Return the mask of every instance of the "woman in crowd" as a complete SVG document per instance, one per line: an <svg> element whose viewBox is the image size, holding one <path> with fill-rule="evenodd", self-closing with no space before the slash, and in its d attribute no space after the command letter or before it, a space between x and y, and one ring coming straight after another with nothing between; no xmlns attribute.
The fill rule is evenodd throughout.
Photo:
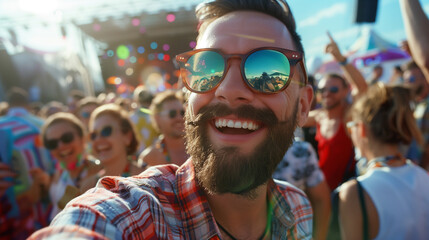
<svg viewBox="0 0 429 240"><path fill-rule="evenodd" d="M361 176L342 185L340 189L339 220L343 239L426 239L429 234L429 189L427 184L429 180L428 173L402 156L399 148L399 144L409 144L414 136L421 143L422 138L414 119L409 103L409 94L407 89L397 86L389 86L379 83L370 88L366 94L357 100L350 110L351 121L347 124L355 146L367 160L365 164L359 165Z"/></svg>
<svg viewBox="0 0 429 240"><path fill-rule="evenodd" d="M103 168L103 170L94 178L85 184L94 185L98 179L103 176L119 176L126 177L140 174L144 169L139 168L133 159L135 156L137 148L139 143L137 137L136 132L127 112L118 105L112 103L110 104L106 104L95 109L90 118L89 126L91 143L92 143L92 153L100 162Z"/></svg>
<svg viewBox="0 0 429 240"><path fill-rule="evenodd" d="M58 162L59 171L56 171L51 181L50 190L50 195L54 208L51 217L55 216L65 205L69 201L87 189L82 187L82 182L94 175L101 170L100 166L88 160L84 151L85 147L85 131L83 126L79 119L70 113L60 112L52 115L48 118L42 127L41 134L43 141L43 145L49 150L52 155Z"/></svg>

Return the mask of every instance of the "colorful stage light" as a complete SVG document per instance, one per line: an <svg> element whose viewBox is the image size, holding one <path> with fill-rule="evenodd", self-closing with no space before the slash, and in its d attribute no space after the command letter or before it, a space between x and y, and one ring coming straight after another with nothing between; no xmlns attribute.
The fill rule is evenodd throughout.
<svg viewBox="0 0 429 240"><path fill-rule="evenodd" d="M131 22L133 26L137 26L136 27L140 25L140 19L136 18L133 18Z"/></svg>
<svg viewBox="0 0 429 240"><path fill-rule="evenodd" d="M156 42L152 42L150 45L151 48L155 50L156 48L157 50L158 44L157 42Z"/></svg>
<svg viewBox="0 0 429 240"><path fill-rule="evenodd" d="M194 48L196 47L196 42L195 41L191 41L189 44L189 47L193 49Z"/></svg>
<svg viewBox="0 0 429 240"><path fill-rule="evenodd" d="M157 57L161 62L164 58L164 54L163 53L159 53L157 56Z"/></svg>
<svg viewBox="0 0 429 240"><path fill-rule="evenodd" d="M116 51L116 53L118 57L118 58L123 59L127 59L129 57L130 53L130 52L127 46L123 45L119 45Z"/></svg>
<svg viewBox="0 0 429 240"><path fill-rule="evenodd" d="M168 51L170 48L169 44L164 44L163 46L163 50L166 51Z"/></svg>
<svg viewBox="0 0 429 240"><path fill-rule="evenodd" d="M176 18L177 17L173 14L167 14L166 18L168 22L174 22Z"/></svg>
<svg viewBox="0 0 429 240"><path fill-rule="evenodd" d="M125 61L123 59L119 59L117 62L118 66L123 67L125 65Z"/></svg>
<svg viewBox="0 0 429 240"><path fill-rule="evenodd" d="M139 46L141 47L138 47L137 51L139 52L137 53L143 54L145 52L145 48L143 46Z"/></svg>

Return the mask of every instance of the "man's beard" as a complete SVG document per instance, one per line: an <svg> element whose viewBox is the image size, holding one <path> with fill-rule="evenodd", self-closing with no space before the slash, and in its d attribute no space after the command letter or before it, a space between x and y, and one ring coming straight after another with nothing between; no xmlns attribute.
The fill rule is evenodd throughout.
<svg viewBox="0 0 429 240"><path fill-rule="evenodd" d="M268 181L287 150L292 143L298 109L298 102L297 100L292 114L287 121L279 122L272 110L268 109L258 109L249 105L245 105L233 110L228 107L224 104L219 104L203 107L193 119L189 110L185 116L186 123L185 126L187 151L191 155L195 170L196 177L199 183L208 193L213 194L231 193L238 194L251 198L254 194L254 189ZM262 122L268 129L267 138L255 148L254 152L247 154L240 154L238 147L228 146L219 148L215 148L208 138L208 124L215 117L220 117L234 114L239 118L253 120L257 122Z"/></svg>

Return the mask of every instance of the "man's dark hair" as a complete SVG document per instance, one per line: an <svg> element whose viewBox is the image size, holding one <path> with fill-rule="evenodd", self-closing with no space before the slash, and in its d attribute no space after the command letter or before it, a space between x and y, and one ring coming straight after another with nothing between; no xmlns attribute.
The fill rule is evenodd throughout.
<svg viewBox="0 0 429 240"><path fill-rule="evenodd" d="M349 86L348 83L344 77L336 73L329 73L325 75L325 78L329 79L330 78L334 78L339 79L344 87L348 87Z"/></svg>
<svg viewBox="0 0 429 240"><path fill-rule="evenodd" d="M405 63L401 66L402 71L404 72L408 70L416 69L417 67L419 70L419 67L414 60L411 60Z"/></svg>
<svg viewBox="0 0 429 240"><path fill-rule="evenodd" d="M210 23L215 20L231 12L238 11L244 11L244 10L260 12L274 17L282 22L286 26L292 37L294 44L298 51L304 55L304 51L300 36L296 33L296 24L292 13L287 3L283 0L217 0L206 3L203 3L198 6L196 10L196 14L199 21L200 21L199 36L200 37Z"/></svg>
<svg viewBox="0 0 429 240"><path fill-rule="evenodd" d="M141 87L137 87L134 92L134 101L138 102L141 105L150 105L154 97L152 93L148 90L146 88L139 86Z"/></svg>
<svg viewBox="0 0 429 240"><path fill-rule="evenodd" d="M19 106L27 106L29 103L29 96L27 91L21 88L17 87L12 87L7 95L7 99L10 107Z"/></svg>
<svg viewBox="0 0 429 240"><path fill-rule="evenodd" d="M100 101L96 98L92 96L88 96L83 98L78 102L77 107L79 111L84 107L90 105L96 105L97 107L101 105Z"/></svg>
<svg viewBox="0 0 429 240"><path fill-rule="evenodd" d="M84 98L85 96L85 95L82 91L75 89L74 89L70 91L69 96L78 101Z"/></svg>

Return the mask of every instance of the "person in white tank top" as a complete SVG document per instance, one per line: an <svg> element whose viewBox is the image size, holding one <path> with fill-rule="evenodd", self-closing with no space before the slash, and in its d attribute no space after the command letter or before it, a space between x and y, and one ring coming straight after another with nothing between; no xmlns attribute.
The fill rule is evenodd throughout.
<svg viewBox="0 0 429 240"><path fill-rule="evenodd" d="M407 88L396 86L387 86L380 83L371 87L366 94L359 98L350 109L349 116L351 120L347 124L351 137L355 146L368 161L360 166L360 171L362 175L355 180L350 180L341 186L339 196L339 219L342 239L428 239L429 235L429 176L427 172L402 156L399 149L400 144L409 144L414 139L421 143L423 139L414 119L409 103L410 94ZM362 188L362 195L359 195L358 180Z"/></svg>

